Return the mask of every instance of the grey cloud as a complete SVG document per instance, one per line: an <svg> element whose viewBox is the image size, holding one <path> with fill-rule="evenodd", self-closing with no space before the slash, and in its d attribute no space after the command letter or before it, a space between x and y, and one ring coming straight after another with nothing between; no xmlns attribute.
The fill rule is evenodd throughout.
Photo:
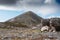
<svg viewBox="0 0 60 40"><path fill-rule="evenodd" d="M17 2L19 5L30 6L37 6L46 5L45 1L47 0L19 0L21 1ZM53 5L60 4L60 0L51 0L50 4L49 2L46 4L50 5Z"/></svg>
<svg viewBox="0 0 60 40"><path fill-rule="evenodd" d="M20 0L20 4L22 5L26 5L33 6L31 5L35 6L33 5L38 6L39 6L43 4L45 0L21 0L23 1Z"/></svg>
<svg viewBox="0 0 60 40"><path fill-rule="evenodd" d="M0 5L10 5L17 4L15 3L19 0L0 0Z"/></svg>
<svg viewBox="0 0 60 40"><path fill-rule="evenodd" d="M9 5L7 6L11 5L10 6L12 5L13 7L17 6L16 7L22 6L20 7L25 6L31 6L29 7L34 6L34 7L37 6L46 5L45 2L47 0L0 0L0 5ZM54 5L55 3L60 4L60 0L59 0L51 0L51 6L53 3L53 1L55 2ZM50 5L49 2L48 5Z"/></svg>

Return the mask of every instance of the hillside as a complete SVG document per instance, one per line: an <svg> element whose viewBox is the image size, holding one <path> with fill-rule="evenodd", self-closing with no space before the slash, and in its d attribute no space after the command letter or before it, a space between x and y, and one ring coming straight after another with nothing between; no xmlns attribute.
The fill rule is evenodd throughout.
<svg viewBox="0 0 60 40"><path fill-rule="evenodd" d="M30 26L39 24L41 21L42 17L40 17L31 11L27 11L29 12L26 12L18 16L7 21L5 22L11 22L19 24L19 23L23 24L28 25Z"/></svg>

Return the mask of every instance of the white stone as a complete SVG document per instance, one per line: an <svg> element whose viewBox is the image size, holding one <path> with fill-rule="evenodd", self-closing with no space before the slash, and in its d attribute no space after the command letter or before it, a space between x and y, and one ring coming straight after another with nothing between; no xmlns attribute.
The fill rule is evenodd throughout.
<svg viewBox="0 0 60 40"><path fill-rule="evenodd" d="M41 29L41 31L43 31L47 30L48 32L49 28L48 26L43 26Z"/></svg>

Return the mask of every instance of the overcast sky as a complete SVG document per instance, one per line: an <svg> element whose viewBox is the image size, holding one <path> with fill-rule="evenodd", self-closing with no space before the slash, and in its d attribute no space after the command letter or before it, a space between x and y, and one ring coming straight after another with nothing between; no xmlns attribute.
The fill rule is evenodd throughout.
<svg viewBox="0 0 60 40"><path fill-rule="evenodd" d="M38 15L44 18L56 17L60 17L60 0L0 0L0 22L2 22L14 17L28 11L32 11Z"/></svg>

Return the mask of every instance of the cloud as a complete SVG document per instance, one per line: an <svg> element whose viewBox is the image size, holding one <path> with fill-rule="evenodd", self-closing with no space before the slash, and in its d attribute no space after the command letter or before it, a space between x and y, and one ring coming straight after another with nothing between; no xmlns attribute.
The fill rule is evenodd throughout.
<svg viewBox="0 0 60 40"><path fill-rule="evenodd" d="M0 7L0 10L17 10L18 11L24 9L26 11L32 11L43 16L47 16L47 15L56 13L60 10L60 6L56 4L58 3L57 0L37 0L39 1L35 0L0 0L0 4L1 4ZM8 5L11 5L9 6L5 6ZM3 4L7 4L5 5L4 5ZM2 5L3 5L4 6L1 6Z"/></svg>
<svg viewBox="0 0 60 40"><path fill-rule="evenodd" d="M15 11L19 11L23 10L22 6L21 8L16 6L10 6L0 5L0 10L6 10Z"/></svg>
<svg viewBox="0 0 60 40"><path fill-rule="evenodd" d="M45 0L45 3L48 4L54 4L55 2L55 0Z"/></svg>
<svg viewBox="0 0 60 40"><path fill-rule="evenodd" d="M16 0L0 0L0 4L3 5L12 5L16 3L18 1Z"/></svg>
<svg viewBox="0 0 60 40"><path fill-rule="evenodd" d="M49 5L49 4L54 5L60 5L60 0L45 0L45 3Z"/></svg>
<svg viewBox="0 0 60 40"><path fill-rule="evenodd" d="M16 8L14 9L13 7L1 6L0 5L0 10L16 10Z"/></svg>
<svg viewBox="0 0 60 40"><path fill-rule="evenodd" d="M21 1L22 0L18 1L21 2L19 3L25 6L27 5L28 6L39 6L44 3L45 0L37 0L39 1L35 0L25 0Z"/></svg>
<svg viewBox="0 0 60 40"><path fill-rule="evenodd" d="M59 11L59 8L56 6L43 6L41 7L39 12L44 16L48 16L47 15L55 13Z"/></svg>
<svg viewBox="0 0 60 40"><path fill-rule="evenodd" d="M55 13L59 12L60 8L59 6L53 5L42 5L44 6L36 7L25 7L25 11L31 11L36 12L34 13L41 15L39 16L44 16L44 17L51 14L55 14Z"/></svg>
<svg viewBox="0 0 60 40"><path fill-rule="evenodd" d="M43 4L44 2L44 0L37 0L39 1L35 0L0 0L0 10L15 10L26 9L24 8L33 6L36 7L34 6L39 6Z"/></svg>
<svg viewBox="0 0 60 40"><path fill-rule="evenodd" d="M46 18L60 18L60 16L56 16L53 15L48 17Z"/></svg>
<svg viewBox="0 0 60 40"><path fill-rule="evenodd" d="M5 7L9 6L11 9L17 8L18 9L23 8L23 9L28 7L32 8L32 7L36 8L34 7L39 7L39 8L44 5L49 5L47 6L52 5L56 5L57 1L56 3L56 0L37 0L39 1L35 0L0 0L0 5L3 5ZM1 8L1 7L0 6L0 8Z"/></svg>

